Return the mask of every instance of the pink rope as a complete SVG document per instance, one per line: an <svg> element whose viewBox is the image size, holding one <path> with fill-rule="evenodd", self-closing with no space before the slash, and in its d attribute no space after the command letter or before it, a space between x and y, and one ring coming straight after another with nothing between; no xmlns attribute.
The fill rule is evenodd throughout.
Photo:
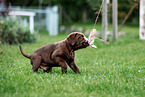
<svg viewBox="0 0 145 97"><path fill-rule="evenodd" d="M104 2L104 0L103 0L101 5L97 16L95 20L95 22L93 28L93 30L98 20L100 12L101 12L102 6Z"/></svg>

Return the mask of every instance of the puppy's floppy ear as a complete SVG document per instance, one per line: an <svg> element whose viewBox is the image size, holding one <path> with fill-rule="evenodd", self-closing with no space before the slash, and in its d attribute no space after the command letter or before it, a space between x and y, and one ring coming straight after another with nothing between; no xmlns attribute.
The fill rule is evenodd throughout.
<svg viewBox="0 0 145 97"><path fill-rule="evenodd" d="M72 46L75 45L76 41L76 39L77 33L73 33L68 36L68 41Z"/></svg>

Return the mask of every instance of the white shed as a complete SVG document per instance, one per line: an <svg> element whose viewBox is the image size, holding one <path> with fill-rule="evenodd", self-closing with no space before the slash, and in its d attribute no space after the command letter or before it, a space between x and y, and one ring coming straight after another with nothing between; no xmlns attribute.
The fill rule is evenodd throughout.
<svg viewBox="0 0 145 97"><path fill-rule="evenodd" d="M10 10L9 15L18 16L29 16L30 30L31 33L35 32L34 31L34 20L35 12L31 12L23 11L11 11Z"/></svg>

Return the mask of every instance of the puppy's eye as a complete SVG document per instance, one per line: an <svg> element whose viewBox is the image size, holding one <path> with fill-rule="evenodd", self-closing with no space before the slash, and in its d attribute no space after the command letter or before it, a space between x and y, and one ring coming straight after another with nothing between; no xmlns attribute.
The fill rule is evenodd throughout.
<svg viewBox="0 0 145 97"><path fill-rule="evenodd" d="M83 38L83 36L78 37L81 38Z"/></svg>

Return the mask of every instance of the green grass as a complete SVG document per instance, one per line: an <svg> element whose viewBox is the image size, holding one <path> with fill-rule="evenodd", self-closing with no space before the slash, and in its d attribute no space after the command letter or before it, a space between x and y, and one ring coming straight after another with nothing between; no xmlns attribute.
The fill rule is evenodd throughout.
<svg viewBox="0 0 145 97"><path fill-rule="evenodd" d="M82 73L80 74L75 74L68 66L68 73L63 75L61 72L61 68L53 68L52 73L45 73L41 70L37 73L31 72L30 60L22 56L19 50L18 45L0 45L0 49L3 50L4 54L0 54L0 96L3 97L62 97L95 97L99 96L108 97L114 97L118 96L125 97L144 97L145 93L145 41L139 40L138 35L139 31L138 27L127 27L127 26L122 29L122 31L126 31L126 34L122 36L119 36L117 42L111 42L108 44L100 43L97 39L94 44L97 45L97 49L89 47L85 49L83 49L76 51L76 55L75 60ZM22 44L24 51L31 54L35 50L40 47L47 44L56 42L64 39L68 35L62 35L51 37L46 34L40 34L39 40L35 43L31 44ZM84 27L84 28L88 29L92 27L92 24L88 25L89 24L75 24L75 25ZM112 26L109 26L110 31ZM102 26L96 25L100 28Z"/></svg>

